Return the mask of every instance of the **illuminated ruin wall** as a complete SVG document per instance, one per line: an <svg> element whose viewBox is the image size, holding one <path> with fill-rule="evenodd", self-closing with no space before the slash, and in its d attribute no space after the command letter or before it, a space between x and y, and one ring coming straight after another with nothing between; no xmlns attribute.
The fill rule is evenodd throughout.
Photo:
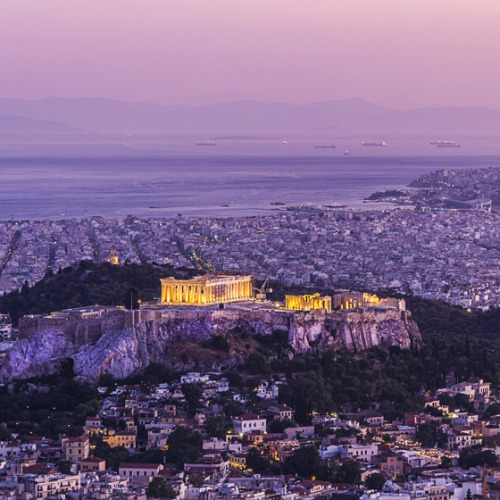
<svg viewBox="0 0 500 500"><path fill-rule="evenodd" d="M332 306L331 298L327 296L321 296L320 297L318 293L310 295L285 295L285 305L286 309L294 310L309 311L315 309L324 309L328 312L331 312Z"/></svg>
<svg viewBox="0 0 500 500"><path fill-rule="evenodd" d="M406 310L405 299L389 298L379 298L377 295L368 293L344 293L334 295L334 308L337 309L349 310L361 308L374 307L390 307L402 311Z"/></svg>

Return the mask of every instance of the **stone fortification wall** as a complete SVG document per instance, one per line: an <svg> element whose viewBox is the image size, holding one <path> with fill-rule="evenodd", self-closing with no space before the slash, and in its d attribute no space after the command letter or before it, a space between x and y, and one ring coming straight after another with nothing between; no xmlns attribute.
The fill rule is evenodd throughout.
<svg viewBox="0 0 500 500"><path fill-rule="evenodd" d="M113 330L120 330L128 326L132 326L131 320L126 317L131 312L117 310L107 314L99 318L92 318L86 319L72 315L64 316L43 316L39 315L27 316L20 318L19 323L19 339L28 339L38 332L43 331L58 331L64 334L66 338L78 346L97 341L106 331Z"/></svg>

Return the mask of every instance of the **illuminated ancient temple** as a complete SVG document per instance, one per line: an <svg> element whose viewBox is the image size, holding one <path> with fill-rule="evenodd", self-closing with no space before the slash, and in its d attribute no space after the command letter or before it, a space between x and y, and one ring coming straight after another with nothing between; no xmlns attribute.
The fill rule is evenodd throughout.
<svg viewBox="0 0 500 500"><path fill-rule="evenodd" d="M404 311L406 308L405 300L396 298L380 298L375 294L356 292L352 292L348 293L343 293L334 295L334 305L335 309L350 310L361 308L380 307L388 307Z"/></svg>
<svg viewBox="0 0 500 500"><path fill-rule="evenodd" d="M188 280L178 280L174 278L165 278L161 280L162 291L161 294L161 304L166 305L207 305L225 303L251 299L253 296L253 276L249 275L205 275L203 276L198 276Z"/></svg>
<svg viewBox="0 0 500 500"><path fill-rule="evenodd" d="M308 311L314 309L324 309L328 312L331 312L332 306L331 297L327 296L320 296L317 292L316 294L306 295L285 295L285 306L287 309Z"/></svg>

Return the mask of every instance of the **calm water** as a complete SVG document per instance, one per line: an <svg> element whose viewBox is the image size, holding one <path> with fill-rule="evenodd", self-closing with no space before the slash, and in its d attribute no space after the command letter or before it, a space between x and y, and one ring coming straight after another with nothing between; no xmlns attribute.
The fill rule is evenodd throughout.
<svg viewBox="0 0 500 500"><path fill-rule="evenodd" d="M132 214L140 216L205 215L230 216L270 213L273 201L291 204L326 204L337 203L366 208L361 202L362 198L377 190L404 186L418 175L439 168L464 168L500 165L500 140L493 138L461 139L461 149L439 149L428 144L428 139L393 139L386 148L362 147L358 139L316 140L312 139L286 138L291 144L284 145L281 138L252 140L244 139L217 138L217 146L195 146L193 138L144 137L140 138L122 137L108 143L46 146L0 143L0 219L77 217L96 215L116 217ZM337 149L314 149L314 145L336 143ZM349 156L343 154L348 148Z"/></svg>

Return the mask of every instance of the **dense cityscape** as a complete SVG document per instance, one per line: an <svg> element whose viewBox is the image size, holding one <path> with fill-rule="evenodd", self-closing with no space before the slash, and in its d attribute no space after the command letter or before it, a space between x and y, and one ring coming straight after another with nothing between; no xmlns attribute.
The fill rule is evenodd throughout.
<svg viewBox="0 0 500 500"><path fill-rule="evenodd" d="M89 499L145 499L146 495L165 498L301 499L323 498L411 500L417 498L446 499L483 498L483 466L496 467L500 433L498 409L500 405L490 395L490 384L477 379L445 387L424 397L424 412L407 412L399 419L388 420L378 409L347 409L340 414L313 412L306 422L296 422L293 408L280 403L286 383L282 377L262 378L255 387L233 373L230 380L219 373L188 373L171 382L98 386L96 399L79 404L74 411L79 425L66 425L71 434L52 437L60 424L72 419L65 414L63 405L44 417L56 419L50 435L34 434L25 420L28 409L19 409L18 431L10 440L0 441L0 465L7 474L0 482L1 498L52 498L58 495ZM42 383L32 394L32 405L40 404L36 391L43 393ZM485 478L494 481L494 471L487 470ZM497 488L491 487L489 495L494 496Z"/></svg>
<svg viewBox="0 0 500 500"><path fill-rule="evenodd" d="M47 274L86 259L105 261L113 257L120 261L169 263L176 267L189 266L210 271L229 271L253 274L259 280L268 279L288 285L377 291L387 289L403 294L410 293L427 298L443 300L455 305L486 309L500 305L500 248L497 241L500 219L498 209L491 209L491 199L499 170L480 169L445 173L447 180L452 179L454 196L473 198L489 196L489 204L461 209L436 207L436 199L442 201L446 196L436 187L444 172L433 173L428 179L437 179L430 190L418 191L419 201L426 192L429 202L414 209L356 211L323 207L286 207L270 216L251 217L142 219L131 216L117 221L96 217L78 220L6 221L1 223L0 247L3 263L0 272L0 289L4 293L21 287L27 281L31 286ZM487 173L493 178L490 184L481 181Z"/></svg>
<svg viewBox="0 0 500 500"><path fill-rule="evenodd" d="M213 298L212 313L229 300L226 316L243 315L234 327L200 342L199 353L212 351L220 369L205 372L191 370L203 358L182 352L183 369L175 372L168 366L152 362L144 371L122 381L103 371L96 387L74 382L72 365L60 367L59 373L6 382L0 390L0 498L144 499L148 498L301 500L317 498L344 500L471 500L496 499L499 488L496 477L500 434L500 401L497 387L476 373L496 373L495 362L466 336L463 346L445 347L462 359L456 366L444 360L430 379L430 359L439 351L414 344L415 339L405 339L411 350L376 343L361 353L325 351L320 356L290 352L291 333L276 330L251 340L241 321L247 310L258 316L273 310L307 315L310 309L325 309L326 317L349 322L352 336L355 321L379 322L373 314L386 315L392 310L389 323L409 323L400 301L367 294L379 290L440 300L470 310L494 310L500 303L499 213L481 185L486 170L436 173L418 179L420 191L407 191L391 202L408 204L402 199L419 198L411 207L364 211L330 207L287 206L266 217L140 219L131 215L118 221L95 217L76 220L6 221L1 224L2 265L0 281L4 294L50 279L82 261L107 262L116 266L150 262L212 275L230 273L224 278L164 278L161 303L138 303L136 316L132 309L129 329L158 316L174 317L181 330L193 327L178 321L196 302L201 309L206 283L247 283ZM31 325L19 341L7 310L1 315L2 357L33 344L42 353L44 337L52 340L56 324L70 341L80 325L93 334L81 350L96 348L104 338L113 351L107 328L118 328L114 317L119 314L125 329L128 315L123 306L103 308L97 306L30 316L22 325ZM310 291L348 289L358 292L333 295L334 312L330 295L288 295L284 304L266 302L267 282ZM452 188L454 201L460 198L490 200L464 209L442 205ZM263 283L256 300L249 279ZM191 283L196 283L196 295L187 293ZM172 316L167 309L181 311Z"/></svg>

